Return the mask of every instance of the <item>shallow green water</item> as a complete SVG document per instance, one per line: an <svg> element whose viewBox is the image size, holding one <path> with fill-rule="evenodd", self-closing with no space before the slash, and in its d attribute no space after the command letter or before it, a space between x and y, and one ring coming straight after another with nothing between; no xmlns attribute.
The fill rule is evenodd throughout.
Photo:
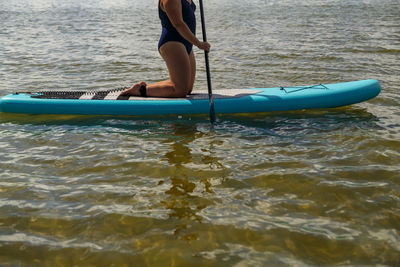
<svg viewBox="0 0 400 267"><path fill-rule="evenodd" d="M86 116L44 116L0 114L0 265L59 266L108 266L112 265L157 266L375 265L400 265L400 99L398 95L400 60L400 16L398 1L317 1L205 0L209 40L214 47L210 56L214 88L264 87L335 82L374 78L381 80L382 92L375 100L340 109L218 116L214 129L210 128L207 116L128 117ZM127 85L137 80L156 81L166 77L166 71L156 49L159 32L155 1L44 1L0 1L0 94L4 95L18 90L69 89L109 89ZM202 53L197 51L198 73L196 88L206 89Z"/></svg>

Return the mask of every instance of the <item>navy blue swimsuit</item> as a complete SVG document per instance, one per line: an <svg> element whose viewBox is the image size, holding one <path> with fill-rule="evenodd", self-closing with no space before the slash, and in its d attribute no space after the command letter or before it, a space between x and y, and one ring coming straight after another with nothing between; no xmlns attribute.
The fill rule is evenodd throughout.
<svg viewBox="0 0 400 267"><path fill-rule="evenodd" d="M174 41L179 42L185 45L188 54L190 54L192 50L193 45L183 37L179 33L172 24L167 15L161 8L161 0L159 0L158 11L159 9L159 17L161 21L162 31L160 39L158 45L158 50L164 44L170 41ZM181 0L182 6L182 13L183 19L193 34L197 33L196 32L196 19L195 14L196 6L192 0L191 4L186 0Z"/></svg>

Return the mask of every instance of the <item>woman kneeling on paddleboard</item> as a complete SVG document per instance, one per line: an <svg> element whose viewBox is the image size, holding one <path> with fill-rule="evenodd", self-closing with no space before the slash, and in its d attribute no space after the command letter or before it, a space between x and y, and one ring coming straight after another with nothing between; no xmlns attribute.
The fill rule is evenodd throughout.
<svg viewBox="0 0 400 267"><path fill-rule="evenodd" d="M211 50L209 42L202 42L197 39L195 35L196 29L196 23L195 12L196 6L192 0L159 0L158 4L159 16L162 27L162 31L158 46L159 51L167 66L170 78L171 79L147 85L144 81L135 84L121 93L121 95L160 97L184 97L192 91L195 78L196 68L195 57L192 48L194 44L197 48L207 51Z"/></svg>

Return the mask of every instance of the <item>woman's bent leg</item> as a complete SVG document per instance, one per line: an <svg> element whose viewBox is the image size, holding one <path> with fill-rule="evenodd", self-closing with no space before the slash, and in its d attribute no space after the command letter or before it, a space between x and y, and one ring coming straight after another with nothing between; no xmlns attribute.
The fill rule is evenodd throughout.
<svg viewBox="0 0 400 267"><path fill-rule="evenodd" d="M170 80L165 82L170 86L165 90L169 91L168 96L171 97L183 97L187 95L190 89L191 73L190 60L185 47L182 43L176 42L168 42L160 47L160 53L166 64L169 72ZM151 91L158 88L151 85L148 88L148 94L151 95Z"/></svg>
<svg viewBox="0 0 400 267"><path fill-rule="evenodd" d="M178 42L166 42L160 49L160 53L166 63L169 73L170 79L168 80L147 85L147 96L152 97L184 97L191 92L194 83L195 73L195 61L193 51L188 56L185 46ZM122 92L123 95L140 95L139 89L141 85L145 84L144 82L140 82Z"/></svg>

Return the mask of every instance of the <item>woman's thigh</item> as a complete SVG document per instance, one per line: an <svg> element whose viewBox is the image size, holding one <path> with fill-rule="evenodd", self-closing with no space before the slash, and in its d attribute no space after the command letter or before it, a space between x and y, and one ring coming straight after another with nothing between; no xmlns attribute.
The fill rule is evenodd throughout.
<svg viewBox="0 0 400 267"><path fill-rule="evenodd" d="M193 49L189 55L190 64L191 68L191 80L189 86L189 93L188 91L189 95L193 89L194 84L196 75L196 63L195 56L193 51Z"/></svg>
<svg viewBox="0 0 400 267"><path fill-rule="evenodd" d="M192 76L191 60L187 52L185 47L182 43L176 42L167 42L160 47L160 53L166 63L168 69L171 82L174 84L176 90L180 92L188 93L192 86L191 84Z"/></svg>

